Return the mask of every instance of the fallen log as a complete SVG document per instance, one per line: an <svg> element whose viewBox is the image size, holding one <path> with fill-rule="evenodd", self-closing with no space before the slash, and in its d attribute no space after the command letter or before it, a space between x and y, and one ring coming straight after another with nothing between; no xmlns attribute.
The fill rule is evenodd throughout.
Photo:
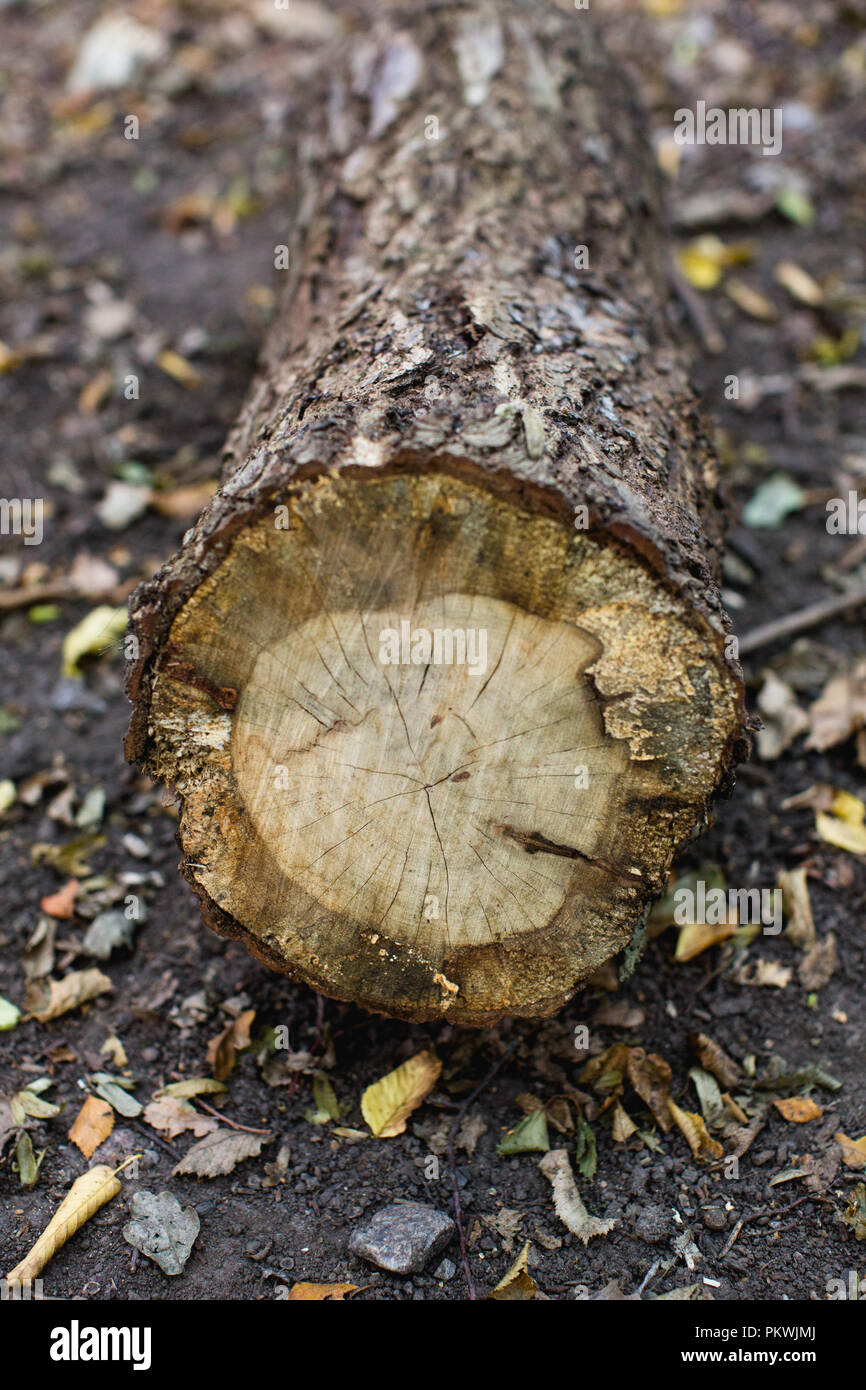
<svg viewBox="0 0 866 1390"><path fill-rule="evenodd" d="M179 792L182 871L199 896L206 922L276 968L324 993L399 1017L473 1024L551 1012L630 938L648 902L661 891L676 847L703 825L741 750L744 692L717 586L721 523L715 461L688 382L688 356L666 292L665 247L656 172L626 78L607 61L586 12L506 0L494 7L401 4L334 49L295 151L298 190L286 298L265 349L261 370L226 448L224 483L176 555L131 600L128 757Z"/></svg>

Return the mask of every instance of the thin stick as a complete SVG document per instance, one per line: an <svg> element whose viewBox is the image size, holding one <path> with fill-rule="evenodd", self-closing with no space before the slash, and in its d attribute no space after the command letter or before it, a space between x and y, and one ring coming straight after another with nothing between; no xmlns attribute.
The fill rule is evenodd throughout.
<svg viewBox="0 0 866 1390"><path fill-rule="evenodd" d="M461 1104L458 1109L448 1133L447 1152L449 1171L451 1177L456 1224L458 1232L462 1264L468 1290L469 1299L475 1301L477 1297L469 1263L460 1201L455 1150L456 1135L460 1123L470 1106L491 1082L520 1040L515 1038L485 1077Z"/></svg>
<svg viewBox="0 0 866 1390"><path fill-rule="evenodd" d="M729 1239L716 1259L723 1259L729 1252L745 1225L763 1216L778 1216L787 1213L807 1201L814 1201L827 1200L821 1198L820 1194L808 1193L783 1208L763 1207L758 1209L739 1219L734 1228Z"/></svg>
<svg viewBox="0 0 866 1390"><path fill-rule="evenodd" d="M679 298L687 313L707 352L716 355L725 347L725 340L707 307L672 261L668 268L669 283Z"/></svg>
<svg viewBox="0 0 866 1390"><path fill-rule="evenodd" d="M738 649L739 655L746 655L777 640L812 628L850 609L866 603L866 585L815 603L788 615L759 626L739 639Z"/></svg>
<svg viewBox="0 0 866 1390"><path fill-rule="evenodd" d="M69 581L57 581L38 585L33 585L0 591L0 614L11 612L22 607L28 607L51 601L75 601L94 597ZM119 605L125 601L135 584L135 579L127 579L102 595L103 599Z"/></svg>
<svg viewBox="0 0 866 1390"><path fill-rule="evenodd" d="M245 1126L226 1117L203 1101L200 1097L195 1097L199 1106L217 1119L231 1128L254 1134L268 1134L271 1132L267 1129L255 1128Z"/></svg>

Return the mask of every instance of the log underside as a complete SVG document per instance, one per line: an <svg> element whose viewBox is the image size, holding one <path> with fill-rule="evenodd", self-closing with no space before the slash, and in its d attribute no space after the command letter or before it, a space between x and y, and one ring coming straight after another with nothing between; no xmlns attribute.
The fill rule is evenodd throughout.
<svg viewBox="0 0 866 1390"><path fill-rule="evenodd" d="M718 637L630 550L496 495L476 481L442 473L355 474L302 483L235 538L219 566L197 587L172 624L151 695L152 750L147 766L181 793L185 874L201 897L210 925L241 938L261 959L325 993L394 1015L481 1024L505 1014L536 1016L559 1007L586 976L627 943L644 903L661 890L674 846L690 833L716 787L738 713L738 693L717 664ZM381 634L400 633L404 623L412 635L461 632L486 648L484 665L427 660L424 645L394 655Z"/></svg>

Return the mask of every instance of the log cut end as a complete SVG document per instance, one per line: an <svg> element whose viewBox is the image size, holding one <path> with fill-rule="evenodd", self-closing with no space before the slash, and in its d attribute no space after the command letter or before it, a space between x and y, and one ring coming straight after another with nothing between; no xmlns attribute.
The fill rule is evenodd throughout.
<svg viewBox="0 0 866 1390"><path fill-rule="evenodd" d="M321 991L395 1016L479 1024L507 1015L550 1013L630 938L646 902L662 889L674 848L704 820L742 724L741 689L724 656L724 638L637 549L607 531L575 528L573 517L463 471L365 468L357 464L299 482L237 524L216 563L179 606L149 668L146 720L136 751L145 767L181 793L184 869L215 929L242 938L262 960ZM146 630L146 603L133 621Z"/></svg>

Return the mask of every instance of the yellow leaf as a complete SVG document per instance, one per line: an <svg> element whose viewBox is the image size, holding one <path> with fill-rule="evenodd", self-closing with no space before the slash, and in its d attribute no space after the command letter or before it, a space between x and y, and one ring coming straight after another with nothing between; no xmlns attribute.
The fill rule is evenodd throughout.
<svg viewBox="0 0 866 1390"><path fill-rule="evenodd" d="M720 281L723 271L734 265L747 263L754 258L754 246L747 242L724 244L716 235L708 234L695 239L677 251L677 260L680 271L692 286L701 290L713 289Z"/></svg>
<svg viewBox="0 0 866 1390"><path fill-rule="evenodd" d="M510 1268L490 1294L488 1298L499 1301L528 1301L534 1298L537 1286L528 1271L528 1258L531 1244L527 1242Z"/></svg>
<svg viewBox="0 0 866 1390"><path fill-rule="evenodd" d="M848 328L837 338L821 334L813 340L806 351L805 357L825 367L832 367L848 360L856 354L860 344L860 336L857 328Z"/></svg>
<svg viewBox="0 0 866 1390"><path fill-rule="evenodd" d="M298 1282L293 1285L289 1293L289 1301L342 1301L351 1296L358 1291L359 1286L349 1283L330 1283L320 1284L308 1282Z"/></svg>
<svg viewBox="0 0 866 1390"><path fill-rule="evenodd" d="M102 605L91 611L64 639L62 649L62 674L67 677L73 677L79 674L79 665L82 658L91 655L98 655L111 648L124 634L129 619L126 607L113 607Z"/></svg>
<svg viewBox="0 0 866 1390"><path fill-rule="evenodd" d="M97 1210L119 1193L122 1185L114 1170L106 1165L97 1165L77 1178L46 1228L27 1255L6 1277L7 1286L34 1280L53 1256Z"/></svg>
<svg viewBox="0 0 866 1390"><path fill-rule="evenodd" d="M176 352L170 349L165 349L159 353L156 359L157 365L168 375L189 389L196 389L202 385L202 377L189 361Z"/></svg>
<svg viewBox="0 0 866 1390"><path fill-rule="evenodd" d="M834 798L830 814L824 811L816 811L816 830L821 839L830 844L854 854L866 854L866 826L863 821L866 810L863 802L856 797L846 792L838 792Z"/></svg>
<svg viewBox="0 0 866 1390"><path fill-rule="evenodd" d="M89 1096L85 1101L77 1117L67 1135L88 1160L94 1152L111 1134L114 1124L114 1113L110 1104L95 1096Z"/></svg>
<svg viewBox="0 0 866 1390"><path fill-rule="evenodd" d="M407 1117L423 1100L432 1089L441 1071L442 1064L432 1052L426 1050L419 1053L375 1083L366 1088L361 1101L361 1107L364 1118L375 1137L393 1137L405 1131Z"/></svg>
<svg viewBox="0 0 866 1390"><path fill-rule="evenodd" d="M682 1110L671 1100L669 1100L670 1111L678 1127L686 1139L695 1158L700 1160L721 1157L723 1152L722 1146L715 1140L711 1138L701 1115Z"/></svg>
<svg viewBox="0 0 866 1390"><path fill-rule="evenodd" d="M795 1096L796 1097L777 1099L772 1103L785 1120L792 1123L804 1123L819 1117L823 1114L823 1110L811 1097Z"/></svg>
<svg viewBox="0 0 866 1390"><path fill-rule="evenodd" d="M638 1129L619 1101L616 1101L613 1114L612 1136L615 1142L624 1142Z"/></svg>
<svg viewBox="0 0 866 1390"><path fill-rule="evenodd" d="M765 296L745 282L737 278L733 278L726 283L725 291L737 306L750 316L766 322L775 322L779 316L775 307Z"/></svg>
<svg viewBox="0 0 866 1390"><path fill-rule="evenodd" d="M857 1169L866 1168L866 1135L854 1141L841 1131L834 1134L834 1140L841 1145L843 1152L843 1161L846 1167Z"/></svg>
<svg viewBox="0 0 866 1390"><path fill-rule="evenodd" d="M706 291L715 287L722 278L724 245L717 237L705 236L696 239L677 251L677 263L681 272L690 285L697 289Z"/></svg>
<svg viewBox="0 0 866 1390"><path fill-rule="evenodd" d="M822 288L811 276L795 263L788 261L783 261L776 265L774 273L776 279L793 297L801 302L811 306L816 306L822 303L824 299L824 294Z"/></svg>
<svg viewBox="0 0 866 1390"><path fill-rule="evenodd" d="M709 948L737 934L738 922L729 920L718 924L696 923L686 924L681 928L674 957L677 962L684 963Z"/></svg>
<svg viewBox="0 0 866 1390"><path fill-rule="evenodd" d="M832 813L850 825L856 827L862 827L866 818L866 805L859 797L844 791L837 791L834 796L831 806Z"/></svg>
<svg viewBox="0 0 866 1390"><path fill-rule="evenodd" d="M98 411L102 403L113 384L114 377L112 371L106 368L98 372L81 391L78 401L78 409L81 414L92 415Z"/></svg>

